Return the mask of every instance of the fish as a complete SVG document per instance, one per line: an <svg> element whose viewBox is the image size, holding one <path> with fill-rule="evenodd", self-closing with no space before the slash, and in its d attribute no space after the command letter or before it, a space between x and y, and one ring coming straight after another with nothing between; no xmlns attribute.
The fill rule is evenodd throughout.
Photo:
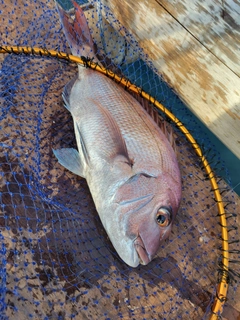
<svg viewBox="0 0 240 320"><path fill-rule="evenodd" d="M78 75L65 86L62 96L66 107L72 116L77 145L77 149L71 148L52 150L60 164L73 173L86 179L97 211L103 226L109 238L120 258L131 267L146 265L153 260L162 242L170 235L173 223L181 202L181 176L176 154L166 136L137 100L121 86L106 76L94 70L78 65ZM78 3L73 2L75 13L74 20L57 4L58 11L65 35L73 55L86 57L97 62L96 49L85 15Z"/></svg>

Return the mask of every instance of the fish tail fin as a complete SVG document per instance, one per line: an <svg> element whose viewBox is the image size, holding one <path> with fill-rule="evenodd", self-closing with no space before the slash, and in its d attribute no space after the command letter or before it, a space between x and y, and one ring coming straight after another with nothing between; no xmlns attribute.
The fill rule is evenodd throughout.
<svg viewBox="0 0 240 320"><path fill-rule="evenodd" d="M60 19L63 27L64 33L69 44L73 55L80 56L91 57L95 57L95 48L94 44L89 27L88 26L87 20L81 7L74 1L72 1L75 9L75 17L73 20L70 15L56 2L56 4L59 14Z"/></svg>

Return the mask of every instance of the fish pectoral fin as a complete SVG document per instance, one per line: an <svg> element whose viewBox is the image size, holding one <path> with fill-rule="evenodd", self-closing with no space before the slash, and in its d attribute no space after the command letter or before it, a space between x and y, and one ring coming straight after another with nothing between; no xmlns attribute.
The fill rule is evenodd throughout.
<svg viewBox="0 0 240 320"><path fill-rule="evenodd" d="M64 149L53 150L53 152L57 159L60 164L73 173L82 177L84 177L84 172L81 159L79 154L77 150L73 148L62 148Z"/></svg>
<svg viewBox="0 0 240 320"><path fill-rule="evenodd" d="M78 79L78 75L77 75L65 85L62 95L65 105L66 109L69 111L71 111L70 104L70 94L73 86L77 80Z"/></svg>
<svg viewBox="0 0 240 320"><path fill-rule="evenodd" d="M105 141L109 141L109 146L111 145L112 146L108 151L109 158L113 161L116 159L119 159L119 155L131 168L133 165L133 159L130 158L128 152L125 140L117 123L109 111L105 108L99 103L97 101L93 100L94 103L101 115L106 128L105 133L106 137Z"/></svg>

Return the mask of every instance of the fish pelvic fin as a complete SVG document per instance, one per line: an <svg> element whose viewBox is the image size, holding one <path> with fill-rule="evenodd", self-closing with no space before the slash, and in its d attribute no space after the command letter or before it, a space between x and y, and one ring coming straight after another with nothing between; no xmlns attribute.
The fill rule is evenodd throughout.
<svg viewBox="0 0 240 320"><path fill-rule="evenodd" d="M73 20L71 17L66 11L64 11L62 7L56 2L56 5L66 38L70 46L72 54L78 56L95 57L95 48L94 44L89 27L88 26L87 20L81 7L74 1L72 1L75 9L75 17Z"/></svg>

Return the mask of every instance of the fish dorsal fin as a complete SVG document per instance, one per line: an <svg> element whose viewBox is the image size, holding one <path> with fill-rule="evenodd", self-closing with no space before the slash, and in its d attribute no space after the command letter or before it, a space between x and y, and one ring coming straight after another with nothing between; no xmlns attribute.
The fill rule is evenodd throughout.
<svg viewBox="0 0 240 320"><path fill-rule="evenodd" d="M166 137L171 145L175 153L177 153L177 149L175 141L174 132L174 131L170 123L169 123L161 117L157 109L148 101L146 99L135 93L131 93L136 100L140 103L143 108L150 116L159 127Z"/></svg>
<svg viewBox="0 0 240 320"><path fill-rule="evenodd" d="M167 138L175 153L177 153L176 139L176 137L173 128L170 123L165 120L162 120L160 125L159 126L162 131Z"/></svg>
<svg viewBox="0 0 240 320"><path fill-rule="evenodd" d="M100 113L103 121L104 124L105 122L106 132L102 134L107 136L106 137L110 142L111 148L109 151L110 160L115 160L118 156L122 156L124 160L127 164L132 167L133 165L133 161L129 156L127 148L126 143L123 136L117 123L109 111L101 105L101 104L94 100L92 100Z"/></svg>

